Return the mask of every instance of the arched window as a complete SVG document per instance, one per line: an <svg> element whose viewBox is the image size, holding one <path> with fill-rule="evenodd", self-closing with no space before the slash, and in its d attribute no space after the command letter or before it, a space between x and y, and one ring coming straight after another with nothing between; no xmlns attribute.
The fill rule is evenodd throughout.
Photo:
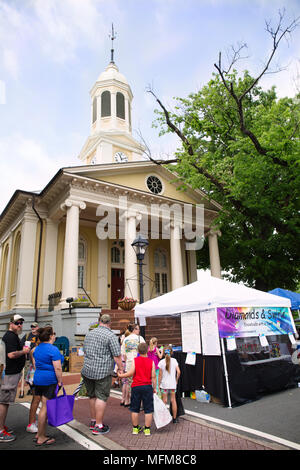
<svg viewBox="0 0 300 470"><path fill-rule="evenodd" d="M106 91L103 92L101 96L101 117L104 117L111 116L111 96L110 92L106 90Z"/></svg>
<svg viewBox="0 0 300 470"><path fill-rule="evenodd" d="M81 237L80 236L78 247L78 288L86 288L86 273L87 253L87 244L85 240Z"/></svg>
<svg viewBox="0 0 300 470"><path fill-rule="evenodd" d="M97 119L97 97L94 97L93 102L93 116L92 120L93 118L92 122L94 123Z"/></svg>
<svg viewBox="0 0 300 470"><path fill-rule="evenodd" d="M114 241L111 250L111 262L112 264L116 264L123 265L125 260L125 256L124 243L121 239L120 241Z"/></svg>
<svg viewBox="0 0 300 470"><path fill-rule="evenodd" d="M1 274L0 291L0 298L1 300L4 296L5 292L4 293L5 287L5 283L7 267L8 260L9 246L7 244L4 250L3 257Z"/></svg>
<svg viewBox="0 0 300 470"><path fill-rule="evenodd" d="M20 232L19 232L16 237L14 245L13 256L13 265L12 263L13 268L12 279L12 285L11 283L12 288L12 292L16 292L17 288L18 277L19 267L20 250L21 240L21 236Z"/></svg>
<svg viewBox="0 0 300 470"><path fill-rule="evenodd" d="M163 248L159 248L155 250L154 255L155 280L155 285L156 295L158 296L168 292L169 289L168 284L168 273L167 252Z"/></svg>
<svg viewBox="0 0 300 470"><path fill-rule="evenodd" d="M122 118L120 119L125 119L125 99L123 94L119 92L118 91L116 97L117 113L117 117Z"/></svg>

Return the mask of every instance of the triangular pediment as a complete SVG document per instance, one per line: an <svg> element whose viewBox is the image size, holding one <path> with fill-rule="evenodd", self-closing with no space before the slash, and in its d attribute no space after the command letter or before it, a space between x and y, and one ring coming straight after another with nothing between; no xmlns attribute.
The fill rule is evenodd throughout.
<svg viewBox="0 0 300 470"><path fill-rule="evenodd" d="M171 199L185 203L194 204L204 204L205 208L215 211L220 209L219 205L213 201L209 201L205 193L200 190L195 190L188 186L184 191L180 190L181 183L176 182L176 175L167 169L150 161L138 161L140 162L117 163L94 165L89 165L67 169L68 173L105 182L116 185L118 187L127 188L130 190L136 190L151 194L148 184L148 177L155 176L161 181L163 190L158 195L162 198L166 198Z"/></svg>

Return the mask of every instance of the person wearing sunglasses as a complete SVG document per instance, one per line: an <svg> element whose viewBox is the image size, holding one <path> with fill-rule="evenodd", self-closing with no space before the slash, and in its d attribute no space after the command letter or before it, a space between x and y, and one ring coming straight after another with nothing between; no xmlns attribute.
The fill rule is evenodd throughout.
<svg viewBox="0 0 300 470"><path fill-rule="evenodd" d="M9 405L14 403L16 397L18 384L25 364L26 356L29 352L30 348L21 345L21 342L19 336L22 332L24 319L20 314L15 314L10 319L9 328L1 340L5 343L6 355L5 374L0 386L0 442L9 442L15 440L15 434L5 426L6 419Z"/></svg>

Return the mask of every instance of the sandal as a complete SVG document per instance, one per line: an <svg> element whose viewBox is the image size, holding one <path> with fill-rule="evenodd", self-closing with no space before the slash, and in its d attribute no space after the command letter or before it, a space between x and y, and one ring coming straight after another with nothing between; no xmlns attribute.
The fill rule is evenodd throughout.
<svg viewBox="0 0 300 470"><path fill-rule="evenodd" d="M36 446L51 445L55 443L55 439L51 437L48 437L44 442L40 443L38 443L37 440L35 444Z"/></svg>

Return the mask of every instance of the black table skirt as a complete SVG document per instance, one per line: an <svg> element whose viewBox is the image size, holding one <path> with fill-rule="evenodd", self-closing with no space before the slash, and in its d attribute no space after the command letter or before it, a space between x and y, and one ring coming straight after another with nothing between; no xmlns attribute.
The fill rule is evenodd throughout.
<svg viewBox="0 0 300 470"><path fill-rule="evenodd" d="M271 393L297 386L300 375L300 366L296 365L291 362L284 360L279 360L267 363L247 366L241 364L237 351L226 352L226 358L231 402L232 406L237 406L247 402L259 399L264 394ZM181 371L181 375L178 384L177 394L180 398L183 393L202 389L202 384L209 394L219 399L224 406L228 406L228 401L222 356L203 356L197 353L195 366L185 364L187 354L182 352L174 352L173 357L177 359ZM203 382L203 364L204 366L204 385Z"/></svg>

